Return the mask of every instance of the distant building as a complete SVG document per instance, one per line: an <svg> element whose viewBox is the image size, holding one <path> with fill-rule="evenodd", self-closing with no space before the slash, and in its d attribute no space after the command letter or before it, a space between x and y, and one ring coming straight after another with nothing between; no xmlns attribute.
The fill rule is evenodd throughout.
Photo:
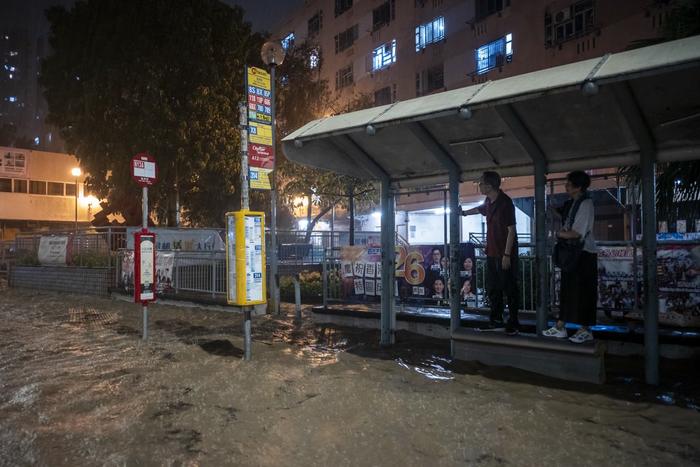
<svg viewBox="0 0 700 467"><path fill-rule="evenodd" d="M307 0L275 33L285 46L307 42L317 47L309 59L309 66L318 68L319 77L328 81L331 88L339 93L338 102L348 102L354 94L373 95L375 104L379 105L582 60L624 50L636 41L658 37L669 7L669 1L635 0L602 1L598 0L378 0Z"/></svg>
<svg viewBox="0 0 700 467"><path fill-rule="evenodd" d="M84 186L84 174L78 177L72 176L72 170L80 166L73 155L0 147L0 239L6 240L14 238L17 233L28 231L45 230L73 229L76 221L76 203L77 205L77 221L80 228L86 227L95 213L101 210L98 199L86 193Z"/></svg>
<svg viewBox="0 0 700 467"><path fill-rule="evenodd" d="M48 113L48 106L43 96L38 80L41 59L46 56L48 49L47 36L28 28L0 28L0 127L7 126L14 128L15 136L35 149L61 151L64 146L55 129L45 123L45 119ZM0 142L8 144L9 140Z"/></svg>

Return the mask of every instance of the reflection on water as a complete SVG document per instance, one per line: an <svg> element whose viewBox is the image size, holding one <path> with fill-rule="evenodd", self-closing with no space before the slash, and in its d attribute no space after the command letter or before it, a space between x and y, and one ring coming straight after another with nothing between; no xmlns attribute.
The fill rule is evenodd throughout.
<svg viewBox="0 0 700 467"><path fill-rule="evenodd" d="M566 383L506 368L494 368L451 360L447 342L400 333L392 349L380 348L378 331L313 325L308 319L299 326L287 317L266 316L254 319L253 362L242 362L242 321L238 315L153 305L149 343L140 341L141 309L133 304L100 299L45 294L36 296L12 290L0 292L0 465L478 465L542 465L562 463L574 451L581 465L691 465L700 463L698 378L680 379L659 388L645 387L639 374L622 365L603 386ZM566 436L566 447L551 442L558 436Z"/></svg>
<svg viewBox="0 0 700 467"><path fill-rule="evenodd" d="M403 358L399 357L395 360L400 367L414 371L419 374L426 377L431 380L446 381L454 379L454 374L436 361L440 360L446 360L435 357L431 360L427 360L416 363L408 364Z"/></svg>

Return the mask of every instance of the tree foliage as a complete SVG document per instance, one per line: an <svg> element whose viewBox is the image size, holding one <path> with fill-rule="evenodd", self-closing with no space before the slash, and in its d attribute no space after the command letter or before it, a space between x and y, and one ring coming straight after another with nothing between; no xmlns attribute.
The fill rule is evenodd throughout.
<svg viewBox="0 0 700 467"><path fill-rule="evenodd" d="M277 119L278 141L310 121L323 117L370 107L373 103L372 99L365 95L357 95L346 105L338 105L339 99L330 92L327 81L318 78L317 71L309 66L309 57L315 51L313 46L301 44L290 51L278 73L278 115ZM376 190L371 182L314 168L303 166L287 160L283 157L278 157L278 175L281 197L288 207L292 207L297 198L303 197L307 199L307 237L318 221L335 206L349 207L353 205L364 206L376 201ZM319 213L311 219L311 210L314 205L319 207ZM278 146L278 154L282 156L281 147Z"/></svg>
<svg viewBox="0 0 700 467"><path fill-rule="evenodd" d="M50 44L54 52L43 61L40 80L49 106L48 121L58 127L69 151L75 154L88 175L87 183L92 192L108 199L108 210L122 213L130 225L138 224L140 219L139 187L130 179L130 160L136 153L147 151L157 159L160 181L149 192L149 199L161 223L173 214L177 186L185 217L196 225L223 225L223 213L239 207L240 169L238 117L237 103L244 97L244 64L258 64L261 39L243 19L243 11L238 7L230 7L215 0L88 0L77 2L71 10L53 6L47 13L51 26Z"/></svg>

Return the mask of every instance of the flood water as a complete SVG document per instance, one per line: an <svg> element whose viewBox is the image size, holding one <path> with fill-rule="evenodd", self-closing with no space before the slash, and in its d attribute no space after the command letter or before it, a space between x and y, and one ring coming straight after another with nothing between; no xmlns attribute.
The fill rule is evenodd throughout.
<svg viewBox="0 0 700 467"><path fill-rule="evenodd" d="M610 383L602 386L563 382L515 370L452 362L446 342L400 333L396 347L385 351L378 347L378 332L314 325L306 315L304 325L295 325L290 317L263 316L254 319L253 362L242 362L242 320L238 314L163 305L150 306L150 340L142 343L140 306L117 300L4 289L0 289L0 465L94 466L193 465L295 466L588 465L700 465L700 408L697 364L686 362L664 373L665 381L659 389L643 386L637 362L611 362Z"/></svg>

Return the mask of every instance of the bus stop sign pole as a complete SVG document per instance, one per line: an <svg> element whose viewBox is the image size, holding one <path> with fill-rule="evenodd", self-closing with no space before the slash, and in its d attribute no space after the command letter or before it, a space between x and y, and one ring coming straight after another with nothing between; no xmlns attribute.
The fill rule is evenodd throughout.
<svg viewBox="0 0 700 467"><path fill-rule="evenodd" d="M142 340L148 340L148 303L156 299L156 278L154 272L156 265L156 249L155 234L148 233L148 187L156 183L158 178L157 164L154 158L147 153L139 153L132 158L131 165L131 173L133 180L142 187L142 231L135 234L134 248L135 252L135 269L134 286L135 302L142 304L143 318L143 327Z"/></svg>

